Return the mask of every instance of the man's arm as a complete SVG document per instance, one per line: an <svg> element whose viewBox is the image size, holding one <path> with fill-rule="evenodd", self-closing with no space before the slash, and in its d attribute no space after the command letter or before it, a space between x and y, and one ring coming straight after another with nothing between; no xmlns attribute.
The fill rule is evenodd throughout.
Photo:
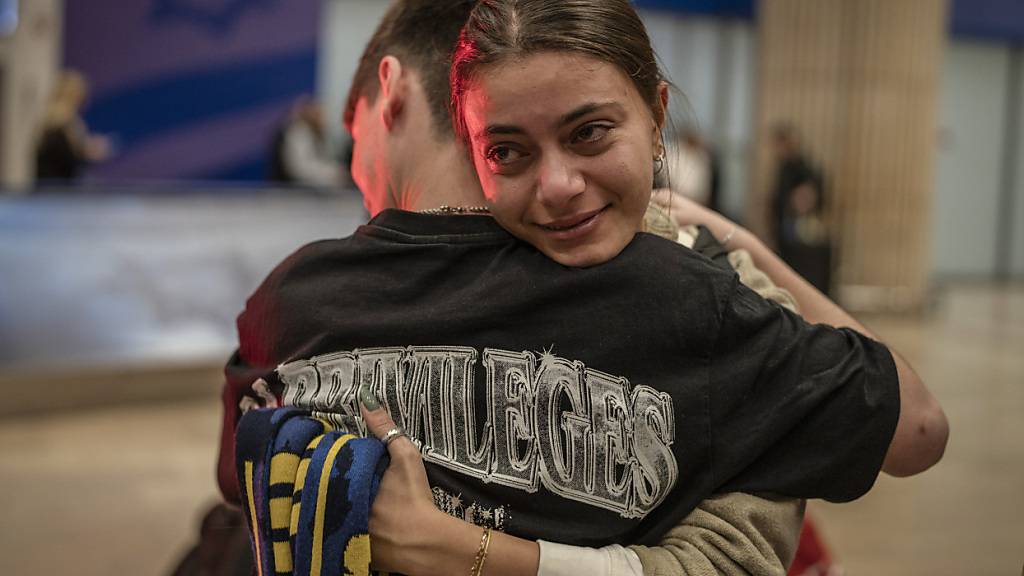
<svg viewBox="0 0 1024 576"><path fill-rule="evenodd" d="M755 265L778 285L792 294L803 317L809 322L850 328L877 340L875 335L795 272L754 235L719 214L675 194L659 192L654 195L654 201L667 206L673 218L680 224L700 224L705 226L731 250L744 249L750 254ZM944 453L949 431L947 418L938 402L906 360L890 348L898 373L901 408L897 427L884 461L882 469L892 476L908 476L922 472L939 461Z"/></svg>

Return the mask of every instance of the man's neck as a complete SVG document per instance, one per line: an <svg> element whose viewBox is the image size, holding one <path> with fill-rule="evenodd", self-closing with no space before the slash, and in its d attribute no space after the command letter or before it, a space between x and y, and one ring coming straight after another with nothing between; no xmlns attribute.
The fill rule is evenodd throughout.
<svg viewBox="0 0 1024 576"><path fill-rule="evenodd" d="M476 173L463 148L453 142L436 147L425 149L410 163L403 182L397 191L396 206L402 210L416 211L444 206L485 206L484 197Z"/></svg>

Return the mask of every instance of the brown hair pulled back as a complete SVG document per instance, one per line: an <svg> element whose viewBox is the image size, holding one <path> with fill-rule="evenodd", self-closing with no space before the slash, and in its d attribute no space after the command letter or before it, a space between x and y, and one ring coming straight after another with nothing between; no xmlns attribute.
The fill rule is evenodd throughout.
<svg viewBox="0 0 1024 576"><path fill-rule="evenodd" d="M454 52L451 70L452 117L457 136L468 141L463 110L465 94L482 67L543 52L575 52L615 65L629 77L659 123L663 114L659 94L659 86L663 79L644 25L629 0L481 0L473 9L462 31Z"/></svg>

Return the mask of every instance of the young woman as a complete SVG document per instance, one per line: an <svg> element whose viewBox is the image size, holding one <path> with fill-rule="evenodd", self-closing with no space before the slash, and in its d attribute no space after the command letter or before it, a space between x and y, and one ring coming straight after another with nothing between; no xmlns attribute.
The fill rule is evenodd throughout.
<svg viewBox="0 0 1024 576"><path fill-rule="evenodd" d="M678 475L685 466L709 465L717 488L779 491L790 495L844 499L863 493L880 466L893 475L915 474L939 460L948 430L942 410L907 363L874 341L865 328L786 268L747 232L715 216L707 222L726 244L748 248L758 264L794 293L807 321L829 326L812 326L763 302L701 262L638 233L651 193L654 172L662 161L667 92L642 25L626 0L485 0L473 12L454 56L452 83L454 118L475 164L493 217L508 231L560 265L585 269L592 291L607 299L610 310L596 311L650 325L650 357L630 365L609 361L613 371L634 381L659 382L673 395L682 420L710 412L703 429L711 441L704 443L675 432L672 448L675 459L636 473L633 497L659 510L679 505L675 499L653 496L664 485L687 481ZM416 446L401 437L390 444L393 467L385 477L372 522L376 560L381 567L413 573L453 573L484 554L487 574L535 574L535 543L485 532L436 512ZM644 268L656 259L672 269L681 298L670 298L664 278L650 278L655 288L601 282L627 269ZM878 451L878 455L833 468L821 454ZM393 424L383 411L363 412L372 431L382 436ZM595 359L613 356L601 333L591 336ZM693 457L684 445L692 440L713 455L708 460ZM622 291L636 290L650 301L621 303ZM599 502L600 491L592 486L571 497ZM573 420L562 413L561 430L571 437ZM856 450L844 446L850 435L864 437ZM545 487L573 492L556 477ZM671 432L664 420L655 425L662 440ZM892 419L870 416L882 404ZM678 346L677 359L657 353ZM788 417L777 417L793 405L803 406ZM687 396L691 386L703 389L703 395ZM574 461L576 454L562 453L563 464ZM367 393L369 409L377 402Z"/></svg>

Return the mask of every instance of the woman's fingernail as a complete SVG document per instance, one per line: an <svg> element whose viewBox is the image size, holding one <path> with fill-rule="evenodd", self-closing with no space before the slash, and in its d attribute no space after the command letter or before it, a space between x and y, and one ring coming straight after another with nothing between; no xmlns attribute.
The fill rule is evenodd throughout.
<svg viewBox="0 0 1024 576"><path fill-rule="evenodd" d="M378 400L368 387L365 387L360 390L359 397L361 404L369 411L376 411L380 406Z"/></svg>

